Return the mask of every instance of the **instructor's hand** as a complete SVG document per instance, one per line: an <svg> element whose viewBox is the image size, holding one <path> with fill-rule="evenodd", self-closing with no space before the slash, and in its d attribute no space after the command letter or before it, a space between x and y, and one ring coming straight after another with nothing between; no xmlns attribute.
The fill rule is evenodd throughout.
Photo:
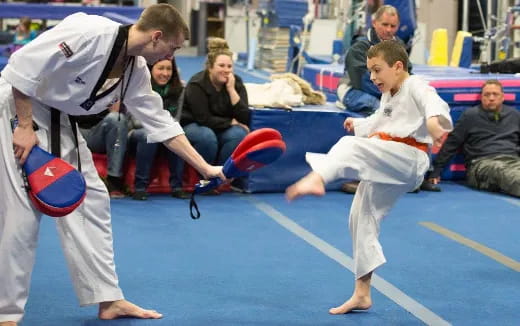
<svg viewBox="0 0 520 326"><path fill-rule="evenodd" d="M215 177L220 179L224 182L227 180L225 176L222 171L222 166L216 166L208 165L208 166L202 174L205 179L208 180Z"/></svg>
<svg viewBox="0 0 520 326"><path fill-rule="evenodd" d="M39 143L39 141L33 129L32 124L27 126L18 125L15 129L13 135L13 142L14 152L15 158L19 159L19 164L23 165L26 159L33 147Z"/></svg>

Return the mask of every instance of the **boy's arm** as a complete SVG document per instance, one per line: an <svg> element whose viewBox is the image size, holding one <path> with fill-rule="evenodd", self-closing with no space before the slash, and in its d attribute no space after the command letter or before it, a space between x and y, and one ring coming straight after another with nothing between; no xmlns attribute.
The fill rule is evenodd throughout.
<svg viewBox="0 0 520 326"><path fill-rule="evenodd" d="M464 144L466 137L467 133L468 123L466 117L466 113L463 113L452 132L451 131L446 140L442 146L433 163L433 171L429 173L429 177L433 179L437 179L437 182L440 181L439 177L443 168L451 159L456 153L460 147Z"/></svg>
<svg viewBox="0 0 520 326"><path fill-rule="evenodd" d="M452 119L450 113L450 108L446 102L442 100L433 87L423 82L417 82L414 86L411 91L412 98L418 108L426 118L426 126L430 135L433 139L435 145L438 145L438 141L442 141L442 136L453 129Z"/></svg>
<svg viewBox="0 0 520 326"><path fill-rule="evenodd" d="M29 97L13 87L12 90L16 109L16 113L18 120L18 124L14 130L13 137L14 152L15 156L19 160L20 166L24 163L32 148L39 143L38 139L33 129L32 110L32 105Z"/></svg>
<svg viewBox="0 0 520 326"><path fill-rule="evenodd" d="M444 128L442 123L441 122L442 116L433 116L428 118L426 123L428 131L430 134L433 140L433 145L438 147L442 147L443 138L446 133L450 131L450 130Z"/></svg>

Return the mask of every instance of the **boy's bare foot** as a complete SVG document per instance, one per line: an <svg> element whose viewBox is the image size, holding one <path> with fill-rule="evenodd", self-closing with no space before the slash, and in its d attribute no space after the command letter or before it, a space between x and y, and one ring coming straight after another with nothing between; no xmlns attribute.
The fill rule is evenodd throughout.
<svg viewBox="0 0 520 326"><path fill-rule="evenodd" d="M295 199L304 195L310 195L323 196L325 193L325 187L324 182L321 176L315 172L311 172L306 176L301 179L286 189L286 197L289 202Z"/></svg>
<svg viewBox="0 0 520 326"><path fill-rule="evenodd" d="M17 326L17 323L12 321L8 321L4 322L0 322L0 326Z"/></svg>
<svg viewBox="0 0 520 326"><path fill-rule="evenodd" d="M155 319L162 318L162 314L161 314L154 310L147 310L140 307L126 300L116 300L118 301L103 302L99 304L99 311L98 316L100 319L109 320L118 318L123 317L132 317L146 319Z"/></svg>
<svg viewBox="0 0 520 326"><path fill-rule="evenodd" d="M354 296L341 305L337 307L331 308L328 313L335 315L340 314L344 314L348 313L353 310L367 310L371 307L372 303L370 297L354 297Z"/></svg>

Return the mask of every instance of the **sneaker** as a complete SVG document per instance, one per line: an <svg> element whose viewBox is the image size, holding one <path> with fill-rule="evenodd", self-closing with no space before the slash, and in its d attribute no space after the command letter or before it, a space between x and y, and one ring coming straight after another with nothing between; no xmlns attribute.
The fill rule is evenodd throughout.
<svg viewBox="0 0 520 326"><path fill-rule="evenodd" d="M109 192L109 195L111 199L118 199L125 198L125 194L122 191L118 190L113 190Z"/></svg>
<svg viewBox="0 0 520 326"><path fill-rule="evenodd" d="M148 194L144 191L137 191L133 194L132 199L137 200L143 201L147 200Z"/></svg>
<svg viewBox="0 0 520 326"><path fill-rule="evenodd" d="M121 178L111 176L107 176L107 186L109 193L110 198L116 199L123 198L125 197L124 186L123 182L122 182Z"/></svg>
<svg viewBox="0 0 520 326"><path fill-rule="evenodd" d="M420 188L420 190L427 191L436 192L440 192L441 190L442 189L438 186L426 180L424 180L421 185Z"/></svg>
<svg viewBox="0 0 520 326"><path fill-rule="evenodd" d="M175 198L184 199L189 199L191 196L191 194L180 189L172 191L171 196Z"/></svg>

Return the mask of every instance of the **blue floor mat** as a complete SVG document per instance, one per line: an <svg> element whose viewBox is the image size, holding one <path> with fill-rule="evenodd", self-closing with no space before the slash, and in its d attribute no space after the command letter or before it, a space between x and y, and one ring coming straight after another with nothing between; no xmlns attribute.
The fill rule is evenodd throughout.
<svg viewBox="0 0 520 326"><path fill-rule="evenodd" d="M127 298L145 307L156 309L165 315L162 320L146 321L131 319L100 321L96 319L96 307L79 308L70 281L51 218L45 217L42 221L41 236L26 317L22 325L287 325L420 325L424 323L397 303L377 290L373 290L374 307L369 311L331 317L327 312L330 307L340 304L350 296L353 288L353 273L298 236L290 232L258 207L266 207L287 218L347 256L352 255L346 217L353 196L333 191L322 198L308 197L287 205L282 194L241 195L230 193L214 197L200 197L198 201L202 216L200 220L189 219L188 202L165 196L152 196L148 202L139 202L128 199L112 200L114 241L117 268L121 285ZM473 250L424 227L419 222L434 222L494 249L519 261L518 239L520 201L504 196L474 191L458 184L442 184L443 192L410 194L404 196L382 224L381 240L388 262L375 272L378 276L390 283L446 321L455 325L515 325L519 318L518 308L520 304L519 273Z"/></svg>

